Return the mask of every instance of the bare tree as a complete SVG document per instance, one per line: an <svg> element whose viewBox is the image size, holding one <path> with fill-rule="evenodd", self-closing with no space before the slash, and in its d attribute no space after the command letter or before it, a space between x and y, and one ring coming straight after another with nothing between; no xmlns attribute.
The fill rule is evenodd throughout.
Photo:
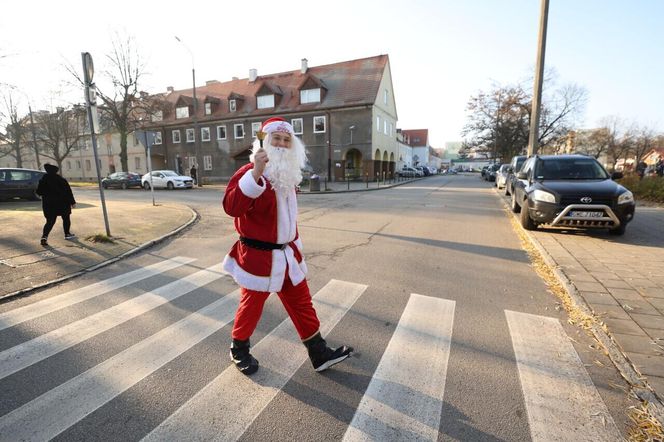
<svg viewBox="0 0 664 442"><path fill-rule="evenodd" d="M4 129L0 134L0 139L4 144L0 146L0 157L6 156L10 156L15 159L17 167L23 167L23 161L24 149L26 146L25 142L28 132L28 128L25 118L19 116L17 104L11 92L6 92L3 97L3 108L0 112L0 118L2 118Z"/></svg>
<svg viewBox="0 0 664 442"><path fill-rule="evenodd" d="M79 148L79 141L84 137L83 132L85 124L85 116L84 109L80 106L75 106L71 109L58 108L55 113L40 113L36 119L36 129L40 137L42 155L52 159L57 163L58 167L62 170L62 162L71 153Z"/></svg>
<svg viewBox="0 0 664 442"><path fill-rule="evenodd" d="M647 126L643 126L634 129L634 133L635 133L631 151L637 163L643 159L650 150L658 146L658 137L653 129Z"/></svg>
<svg viewBox="0 0 664 442"><path fill-rule="evenodd" d="M133 38L116 35L112 42L112 51L104 57L108 63L108 68L101 73L110 84L107 89L102 85L98 85L97 94L102 102L99 108L100 112L120 134L120 159L122 171L128 171L127 139L129 134L140 126L152 110L152 101L141 99L139 88L139 83L145 73L145 66L142 62L142 57L138 54ZM82 78L76 69L69 65L66 69L83 85Z"/></svg>

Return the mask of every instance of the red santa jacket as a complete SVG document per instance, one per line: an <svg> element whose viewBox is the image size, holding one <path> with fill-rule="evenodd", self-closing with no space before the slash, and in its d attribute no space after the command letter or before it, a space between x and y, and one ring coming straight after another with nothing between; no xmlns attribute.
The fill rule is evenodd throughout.
<svg viewBox="0 0 664 442"><path fill-rule="evenodd" d="M297 230L297 204L295 188L285 196L275 192L266 177L261 177L261 182L257 184L252 175L253 164L247 164L238 170L231 179L224 194L222 205L226 213L234 218L235 227L240 236L271 243L289 244L284 250L265 251L249 247L238 240L224 258L223 269L230 274L239 285L248 289L267 292L277 292L281 290L287 269L289 277L294 285L299 284L306 277L307 269L301 253L302 247Z"/></svg>

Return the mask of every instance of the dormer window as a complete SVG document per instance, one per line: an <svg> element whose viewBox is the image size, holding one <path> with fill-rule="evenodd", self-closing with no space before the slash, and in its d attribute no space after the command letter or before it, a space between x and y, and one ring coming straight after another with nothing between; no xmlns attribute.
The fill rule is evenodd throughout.
<svg viewBox="0 0 664 442"><path fill-rule="evenodd" d="M187 118L189 117L189 106L182 106L176 108L176 119Z"/></svg>
<svg viewBox="0 0 664 442"><path fill-rule="evenodd" d="M154 122L158 122L163 120L163 111L159 110L160 111L155 111L151 116L151 120Z"/></svg>
<svg viewBox="0 0 664 442"><path fill-rule="evenodd" d="M315 88L313 89L306 89L300 90L300 104L313 103L319 103L321 100L321 88Z"/></svg>
<svg viewBox="0 0 664 442"><path fill-rule="evenodd" d="M230 101L229 99L229 110L230 112L234 112L237 110L237 106L236 101L235 99L231 99Z"/></svg>
<svg viewBox="0 0 664 442"><path fill-rule="evenodd" d="M212 113L212 103L208 102L206 102L205 105L205 115L211 115Z"/></svg>
<svg viewBox="0 0 664 442"><path fill-rule="evenodd" d="M261 95L257 97L257 109L273 108L275 105L274 93L270 95Z"/></svg>

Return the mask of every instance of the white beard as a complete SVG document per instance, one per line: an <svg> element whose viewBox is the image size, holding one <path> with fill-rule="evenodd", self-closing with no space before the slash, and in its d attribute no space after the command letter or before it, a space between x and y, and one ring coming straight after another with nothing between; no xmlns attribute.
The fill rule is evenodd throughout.
<svg viewBox="0 0 664 442"><path fill-rule="evenodd" d="M291 148L283 148L272 146L268 141L264 148L268 156L269 161L266 166L265 173L275 191L280 194L285 195L293 191L298 184L302 181L302 169L306 163L306 156L304 146L294 135L291 144ZM254 145L254 152L258 149Z"/></svg>

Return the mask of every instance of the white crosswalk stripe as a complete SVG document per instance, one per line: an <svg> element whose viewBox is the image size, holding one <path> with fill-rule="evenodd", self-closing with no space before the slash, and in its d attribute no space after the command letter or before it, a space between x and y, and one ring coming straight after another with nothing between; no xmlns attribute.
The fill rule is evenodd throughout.
<svg viewBox="0 0 664 442"><path fill-rule="evenodd" d="M224 275L221 263L208 269L205 269L161 287L151 292L146 293L75 322L8 349L0 353L0 379L10 375L31 365L138 316L220 278Z"/></svg>
<svg viewBox="0 0 664 442"><path fill-rule="evenodd" d="M349 427L343 441L374 440L378 441L399 440L438 440L440 419L443 405L443 396L450 350L455 306L454 301L411 294L409 301Z"/></svg>
<svg viewBox="0 0 664 442"><path fill-rule="evenodd" d="M0 314L0 331L15 325L70 306L135 283L142 280L171 270L194 261L194 258L176 257L142 268L90 285L83 287L22 307Z"/></svg>
<svg viewBox="0 0 664 442"><path fill-rule="evenodd" d="M438 440L449 416L443 415L446 384L454 385L455 380L448 377L448 367L455 364L452 349L456 301L412 294L364 392L358 391L358 402L343 436L344 441L371 440ZM61 435L107 404L111 406L122 399L121 395L146 380L159 383L159 373L170 371L165 366L186 353L232 322L239 300L239 290L235 290L143 339L134 339L128 347L96 365L74 372L62 383L50 385L17 403L15 409L5 408L0 419L0 441L45 440ZM505 315L513 346L532 438L536 441L561 440L621 440L621 435L562 327L556 319L505 310ZM196 440L238 440L267 410L304 363L309 366L306 349L301 343L290 319L286 319L252 347L252 354L262 363L259 371L250 377L243 376L226 359L228 354L213 354L219 371L210 371L210 382L180 397L157 419L142 429L145 441ZM16 376L9 376L72 346L220 279L224 275L220 265L215 265L0 352L0 381L9 386L3 392L18 388ZM0 330L68 307L75 308L77 303L193 262L191 258L179 257L4 313L0 317ZM367 285L331 279L313 298L324 336L329 335L367 290Z"/></svg>
<svg viewBox="0 0 664 442"><path fill-rule="evenodd" d="M527 410L532 438L536 441L612 441L622 440L620 433L593 383L558 320L552 318L505 310L505 312L511 334Z"/></svg>
<svg viewBox="0 0 664 442"><path fill-rule="evenodd" d="M198 440L236 441L307 359L307 354L290 320L286 319L273 331L252 348L252 353L262 364L262 368L249 378L241 374L232 366L227 369L146 437L145 441ZM343 317L368 286L341 281L332 280L313 297L315 307L321 321L321 334L326 335Z"/></svg>

